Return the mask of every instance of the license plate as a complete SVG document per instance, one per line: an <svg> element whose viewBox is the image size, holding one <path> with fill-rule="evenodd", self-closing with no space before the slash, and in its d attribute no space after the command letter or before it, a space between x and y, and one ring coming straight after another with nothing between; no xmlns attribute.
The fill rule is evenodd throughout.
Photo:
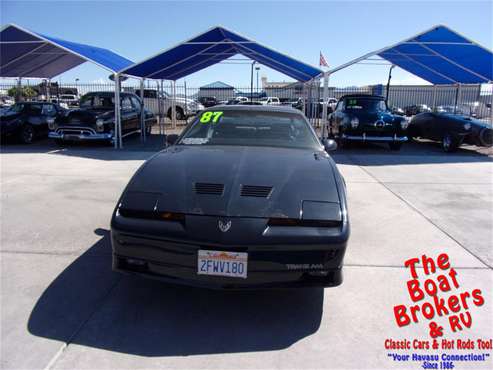
<svg viewBox="0 0 493 370"><path fill-rule="evenodd" d="M198 267L197 274L210 275L243 278L247 278L247 273L248 253L240 252L210 251L212 250L198 250Z"/></svg>

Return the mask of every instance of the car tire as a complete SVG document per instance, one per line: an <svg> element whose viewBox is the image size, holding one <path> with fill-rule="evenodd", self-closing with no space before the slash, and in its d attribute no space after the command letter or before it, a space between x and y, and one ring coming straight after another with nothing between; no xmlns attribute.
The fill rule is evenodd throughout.
<svg viewBox="0 0 493 370"><path fill-rule="evenodd" d="M175 111L176 118L177 120L181 120L185 119L185 117L183 109L181 107L177 107L175 108L176 112ZM167 112L167 117L170 119L172 119L172 110L170 107Z"/></svg>
<svg viewBox="0 0 493 370"><path fill-rule="evenodd" d="M185 119L185 115L183 109L179 107L176 107L176 119L179 120L183 120Z"/></svg>
<svg viewBox="0 0 493 370"><path fill-rule="evenodd" d="M152 133L152 126L150 125L148 126L146 126L146 128L145 133L146 131L146 136L150 136Z"/></svg>
<svg viewBox="0 0 493 370"><path fill-rule="evenodd" d="M446 152L448 153L453 152L457 150L460 144L460 142L450 134L446 133L442 139L442 149Z"/></svg>
<svg viewBox="0 0 493 370"><path fill-rule="evenodd" d="M19 132L19 139L21 143L26 144L30 144L33 142L35 135L35 131L32 125L30 124L24 124Z"/></svg>
<svg viewBox="0 0 493 370"><path fill-rule="evenodd" d="M349 141L345 139L338 138L336 141L338 149L349 149L350 145L350 141Z"/></svg>
<svg viewBox="0 0 493 370"><path fill-rule="evenodd" d="M63 146L65 145L65 141L61 139L54 139L55 144L59 146Z"/></svg>
<svg viewBox="0 0 493 370"><path fill-rule="evenodd" d="M389 142L388 145L389 143L389 148L394 151L399 151L401 149L402 145L402 143L400 142Z"/></svg>

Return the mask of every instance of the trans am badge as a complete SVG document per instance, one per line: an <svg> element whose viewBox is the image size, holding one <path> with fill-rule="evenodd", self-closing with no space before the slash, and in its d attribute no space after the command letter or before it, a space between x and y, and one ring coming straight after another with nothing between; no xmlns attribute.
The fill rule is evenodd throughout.
<svg viewBox="0 0 493 370"><path fill-rule="evenodd" d="M221 220L218 221L218 226L221 232L226 232L231 228L231 224L232 224L231 220L226 222Z"/></svg>

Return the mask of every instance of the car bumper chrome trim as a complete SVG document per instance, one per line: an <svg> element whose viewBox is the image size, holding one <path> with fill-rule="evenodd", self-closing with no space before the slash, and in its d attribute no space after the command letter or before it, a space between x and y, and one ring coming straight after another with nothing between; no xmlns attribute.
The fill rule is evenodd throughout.
<svg viewBox="0 0 493 370"><path fill-rule="evenodd" d="M390 142L404 142L408 141L408 140L407 136L404 136L400 137L395 135L393 136L373 136L364 134L362 135L349 135L343 134L342 133L341 138L346 140L359 141Z"/></svg>
<svg viewBox="0 0 493 370"><path fill-rule="evenodd" d="M113 135L108 133L101 133L93 134L95 133L87 134L67 134L60 132L56 132L50 131L48 137L52 139L65 140L78 140L82 141L105 140L113 140Z"/></svg>

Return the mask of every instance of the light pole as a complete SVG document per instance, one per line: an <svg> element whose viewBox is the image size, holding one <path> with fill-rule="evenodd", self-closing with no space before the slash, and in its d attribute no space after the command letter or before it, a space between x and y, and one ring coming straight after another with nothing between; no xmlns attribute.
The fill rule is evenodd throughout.
<svg viewBox="0 0 493 370"><path fill-rule="evenodd" d="M78 88L78 84L79 78L76 78L75 81L76 95L77 99L79 95Z"/></svg>
<svg viewBox="0 0 493 370"><path fill-rule="evenodd" d="M256 63L256 61L253 61L251 65L251 84L250 99L252 99L253 95L253 72L254 66Z"/></svg>
<svg viewBox="0 0 493 370"><path fill-rule="evenodd" d="M256 73L256 97L258 101L259 93L259 74L260 66L256 66L258 67L255 67Z"/></svg>
<svg viewBox="0 0 493 370"><path fill-rule="evenodd" d="M396 66L394 65L392 65L389 70L388 81L387 80L386 92L386 96L385 101L386 105L388 105L388 101L390 85L392 69Z"/></svg>

